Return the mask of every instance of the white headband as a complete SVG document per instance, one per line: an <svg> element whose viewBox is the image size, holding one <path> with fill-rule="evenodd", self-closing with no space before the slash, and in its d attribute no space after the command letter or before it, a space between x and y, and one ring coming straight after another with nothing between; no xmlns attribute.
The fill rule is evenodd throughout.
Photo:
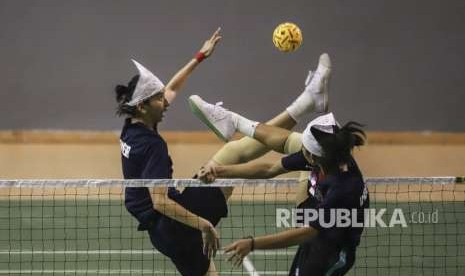
<svg viewBox="0 0 465 276"><path fill-rule="evenodd" d="M135 88L131 101L128 102L127 105L134 106L156 94L162 92L164 88L164 84L151 72L143 66L136 61L132 60L139 72L139 79Z"/></svg>
<svg viewBox="0 0 465 276"><path fill-rule="evenodd" d="M306 150L315 155L321 157L323 156L323 150L321 146L317 141L313 135L311 131L311 126L318 126L318 130L328 133L334 133L334 126L339 126L339 125L334 116L332 112L327 114L323 115L316 118L309 123L303 133L302 138L302 143Z"/></svg>

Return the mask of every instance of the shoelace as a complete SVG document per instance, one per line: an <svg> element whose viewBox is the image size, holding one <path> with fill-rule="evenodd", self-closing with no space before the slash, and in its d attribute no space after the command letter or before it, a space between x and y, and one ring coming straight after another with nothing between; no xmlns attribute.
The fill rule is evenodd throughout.
<svg viewBox="0 0 465 276"><path fill-rule="evenodd" d="M313 72L312 76L305 89L311 89L311 93L315 94L319 94L323 91L324 87L324 76L323 72L317 70ZM318 85L312 86L311 87L311 83L314 81L319 82Z"/></svg>
<svg viewBox="0 0 465 276"><path fill-rule="evenodd" d="M223 119L227 114L227 112L228 110L223 107L222 108L223 102L221 101L219 102L218 102L213 105L211 105L212 110L210 114L211 114L213 120L216 121Z"/></svg>
<svg viewBox="0 0 465 276"><path fill-rule="evenodd" d="M305 86L308 86L309 85L311 81L314 76L314 71L310 70L309 71L308 75L305 81Z"/></svg>

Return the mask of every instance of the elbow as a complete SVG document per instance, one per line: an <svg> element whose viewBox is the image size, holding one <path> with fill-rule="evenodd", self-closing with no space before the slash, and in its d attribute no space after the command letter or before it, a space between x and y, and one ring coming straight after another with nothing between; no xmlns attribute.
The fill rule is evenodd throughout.
<svg viewBox="0 0 465 276"><path fill-rule="evenodd" d="M170 105L173 102L177 95L177 91L174 88L170 87L166 87L165 90L165 98L168 102Z"/></svg>
<svg viewBox="0 0 465 276"><path fill-rule="evenodd" d="M158 210L160 213L163 208L164 204L162 204L159 202L154 202L153 205L153 210L154 208L157 212Z"/></svg>
<svg viewBox="0 0 465 276"><path fill-rule="evenodd" d="M275 168L273 164L266 164L264 167L262 172L261 177L266 178L272 178L280 174L278 173L277 173Z"/></svg>
<svg viewBox="0 0 465 276"><path fill-rule="evenodd" d="M155 210L161 212L159 213L164 213L164 211L166 207L166 195L158 195L153 198L153 207Z"/></svg>
<svg viewBox="0 0 465 276"><path fill-rule="evenodd" d="M161 213L163 213L162 211L164 208L165 204L162 203L158 201L156 202L154 202L153 205L153 209Z"/></svg>
<svg viewBox="0 0 465 276"><path fill-rule="evenodd" d="M275 178L273 177L277 176L270 171L266 171L259 177L262 178L266 179Z"/></svg>

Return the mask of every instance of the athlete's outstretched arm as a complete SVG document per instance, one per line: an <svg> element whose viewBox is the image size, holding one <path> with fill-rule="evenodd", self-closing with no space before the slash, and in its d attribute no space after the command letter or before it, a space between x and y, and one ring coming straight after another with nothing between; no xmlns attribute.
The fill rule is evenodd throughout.
<svg viewBox="0 0 465 276"><path fill-rule="evenodd" d="M198 176L200 180L206 183L211 183L217 178L236 178L257 179L261 179L272 178L278 175L289 172L281 165L281 159L273 163L263 162L250 162L242 164L233 165L229 165L207 166L201 168L198 173Z"/></svg>
<svg viewBox="0 0 465 276"><path fill-rule="evenodd" d="M201 61L202 57L194 57L182 68L174 75L168 83L165 88L165 97L169 103L172 103L175 98L187 79L188 77ZM205 56L203 58L209 57L212 53L216 45L221 38L220 32L220 28L218 28L211 37L207 40L199 51L201 53Z"/></svg>
<svg viewBox="0 0 465 276"><path fill-rule="evenodd" d="M197 173L200 180L206 183L211 183L217 178L252 178L256 179L263 178L272 178L278 175L289 172L282 165L281 159L271 162L248 162L249 160L257 158L260 153L265 154L268 149L264 145L253 139L246 137L238 141L228 142L214 157L214 158L201 167ZM295 132L283 133L283 140L285 138L283 149L284 153L289 154L297 152L302 149L301 138L301 134ZM242 163L238 165L235 164Z"/></svg>
<svg viewBox="0 0 465 276"><path fill-rule="evenodd" d="M316 236L318 234L318 230L310 226L308 227L291 229L279 233L253 238L255 239L248 238L239 240L225 247L225 253L232 253L227 259L237 266L241 264L244 257L250 253L252 249L271 249L286 248L291 246L300 244L309 240Z"/></svg>

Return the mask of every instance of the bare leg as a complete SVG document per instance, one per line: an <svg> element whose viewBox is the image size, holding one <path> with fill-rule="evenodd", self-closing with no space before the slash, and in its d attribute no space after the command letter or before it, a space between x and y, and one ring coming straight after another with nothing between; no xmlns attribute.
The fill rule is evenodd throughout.
<svg viewBox="0 0 465 276"><path fill-rule="evenodd" d="M315 74L310 73L305 83L306 85L304 92L284 111L266 123L258 125L253 133L256 140L246 137L239 140L231 142L223 146L206 165L228 165L248 162L262 156L271 149L281 153L289 152L288 139L293 134L289 130L296 125L296 120L313 111L327 111L328 105L328 99L327 95L328 85L328 81L331 69L331 63L328 54L321 54L319 64ZM233 188L224 188L222 189L226 199L228 199L232 193ZM291 143L296 144L301 148L301 143Z"/></svg>
<svg viewBox="0 0 465 276"><path fill-rule="evenodd" d="M290 130L291 129L297 124L295 120L291 117L287 111L284 111L282 112L270 120L265 123L268 125L279 127L281 128Z"/></svg>
<svg viewBox="0 0 465 276"><path fill-rule="evenodd" d="M263 125L257 125L257 122L251 121L233 112L229 113L230 119L223 120L216 123L211 121L216 113L221 114L225 112L229 112L220 107L214 106L204 101L199 96L194 95L189 98L190 103L194 113L221 138L225 140L230 139L233 129L258 140L246 138L228 143L210 160L211 164L218 164L223 165L243 163L257 158L265 154L271 149L282 153L286 151L286 140L291 134L288 130L295 126L296 122L312 112L323 112L327 111L328 105L328 81L331 70L331 62L328 54L321 54L318 65L315 73L310 72L305 82L305 90L287 107L285 111Z"/></svg>
<svg viewBox="0 0 465 276"><path fill-rule="evenodd" d="M247 137L245 137L239 140L230 142L226 144L208 161L206 165L229 165L248 162L258 158L266 154L271 149L254 139ZM291 129L296 125L296 121L290 117L288 113L284 111L273 118L266 123L266 125L280 127L286 129ZM228 200L232 193L233 189L232 187L221 187L226 200Z"/></svg>
<svg viewBox="0 0 465 276"><path fill-rule="evenodd" d="M242 139L225 144L207 164L214 165L227 165L247 162L252 160L258 158L268 152L270 148L249 137L244 137ZM302 149L301 137L302 133L293 132L270 125L258 125L257 130L260 128L263 133L259 133L260 138L264 138L272 141L263 141L275 147L274 150L287 154L295 153ZM307 183L309 175L309 172L301 172L299 176L299 184L296 190L296 196L295 201L297 205L307 199ZM233 192L233 187L221 187L227 201ZM285 114L281 114L283 119L281 122L287 123ZM257 131L255 135L257 137Z"/></svg>
<svg viewBox="0 0 465 276"><path fill-rule="evenodd" d="M289 130L278 127L265 124L260 124L255 128L254 138L258 141L265 145L269 148L280 153L284 153L285 144L288 138L291 133Z"/></svg>

